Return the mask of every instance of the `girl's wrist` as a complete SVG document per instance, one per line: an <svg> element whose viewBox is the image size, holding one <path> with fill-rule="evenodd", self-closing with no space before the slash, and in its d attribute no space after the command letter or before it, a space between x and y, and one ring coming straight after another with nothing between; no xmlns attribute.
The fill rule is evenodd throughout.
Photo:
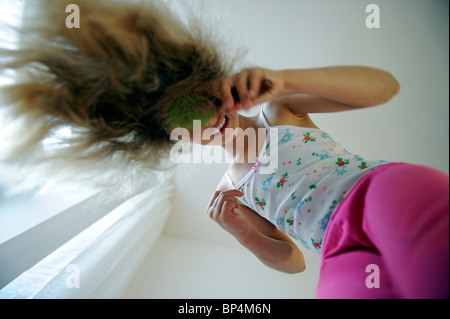
<svg viewBox="0 0 450 319"><path fill-rule="evenodd" d="M300 69L285 69L280 71L280 76L282 80L282 87L281 91L282 95L285 95L299 93L304 93L304 89L303 84L305 83L303 78L304 70Z"/></svg>
<svg viewBox="0 0 450 319"><path fill-rule="evenodd" d="M245 232L241 232L237 234L236 233L232 235L242 244L242 245L248 248L254 240L256 233L250 226Z"/></svg>

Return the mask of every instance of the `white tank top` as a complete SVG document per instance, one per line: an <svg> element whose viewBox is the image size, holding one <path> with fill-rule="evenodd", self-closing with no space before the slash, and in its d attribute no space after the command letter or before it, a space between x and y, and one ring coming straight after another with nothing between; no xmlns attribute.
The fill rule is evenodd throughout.
<svg viewBox="0 0 450 319"><path fill-rule="evenodd" d="M331 216L345 196L360 178L377 167L389 162L381 160L370 161L349 152L335 141L325 132L318 129L287 125L269 126L261 109L260 117L268 132L263 147L255 165L242 180L234 185L228 173L227 175L234 188L244 193L244 197L238 197L241 202L275 225L281 231L302 242L304 246L320 255L324 236ZM279 157L270 163L270 159L277 157L270 154L273 143L277 143L278 148L276 154Z"/></svg>

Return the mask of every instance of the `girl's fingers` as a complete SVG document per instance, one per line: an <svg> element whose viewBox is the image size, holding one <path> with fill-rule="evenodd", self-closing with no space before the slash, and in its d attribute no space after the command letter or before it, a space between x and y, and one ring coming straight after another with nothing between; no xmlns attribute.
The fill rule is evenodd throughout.
<svg viewBox="0 0 450 319"><path fill-rule="evenodd" d="M274 98L274 94L270 91L267 92L259 96L253 101L256 105L261 103L266 102Z"/></svg>
<svg viewBox="0 0 450 319"><path fill-rule="evenodd" d="M241 103L244 108L248 108L250 103L249 97L248 86L248 71L244 70L238 75L237 80L235 84L235 87L239 96L240 103Z"/></svg>
<svg viewBox="0 0 450 319"><path fill-rule="evenodd" d="M239 214L235 214L234 210L238 204L234 203L231 201L225 201L223 205L221 211L222 213L218 216L223 223L228 224L230 223L235 216L239 216Z"/></svg>
<svg viewBox="0 0 450 319"><path fill-rule="evenodd" d="M216 200L216 202L214 206L213 219L217 221L217 220L221 219L222 215L226 214L226 211L223 209L228 206L229 204L226 203L231 203L233 207L234 208L237 204L238 206L238 201L235 197L228 195L224 196L219 196Z"/></svg>
<svg viewBox="0 0 450 319"><path fill-rule="evenodd" d="M218 81L211 84L211 92L214 97L219 99L222 100L223 100L222 97L221 86L220 88L221 82L218 82Z"/></svg>
<svg viewBox="0 0 450 319"><path fill-rule="evenodd" d="M239 203L237 197L243 196L245 194L237 190L231 190L224 192L216 191L211 200L213 202L208 209L209 216L217 223L223 228L232 234L244 234L250 227L248 223L235 209L239 207Z"/></svg>
<svg viewBox="0 0 450 319"><path fill-rule="evenodd" d="M260 89L259 94L254 100L253 98L253 103L256 105L270 100L276 97L277 93L277 90L271 80L263 79L260 82Z"/></svg>
<svg viewBox="0 0 450 319"><path fill-rule="evenodd" d="M235 102L231 91L234 83L233 78L229 77L224 79L220 82L220 96L224 103L226 108L230 109L234 107Z"/></svg>
<svg viewBox="0 0 450 319"><path fill-rule="evenodd" d="M234 209L238 207L238 203L233 201L224 201L221 211L226 212L233 212ZM221 214L222 218L224 214Z"/></svg>
<svg viewBox="0 0 450 319"><path fill-rule="evenodd" d="M243 193L237 190L231 190L229 191L223 192L217 197L216 198L213 204L214 208L219 208L220 211L220 206L223 205L224 200L227 199L232 201L236 203L237 204L239 203L236 197L237 196L241 197L242 195L243 197Z"/></svg>
<svg viewBox="0 0 450 319"><path fill-rule="evenodd" d="M261 89L261 83L263 79L263 72L261 69L255 68L257 69L252 69L249 75L249 98L253 100L258 97L259 93Z"/></svg>
<svg viewBox="0 0 450 319"><path fill-rule="evenodd" d="M207 211L211 218L217 217L214 215L220 214L222 210L223 203L226 201L230 201L234 203L234 205L238 207L239 203L236 197L236 196L240 197L243 196L243 193L237 190L231 190L224 192L216 191L213 195L207 208Z"/></svg>
<svg viewBox="0 0 450 319"><path fill-rule="evenodd" d="M221 193L220 191L216 191L211 198L209 203L207 207L207 208L208 213L210 209L213 205L216 199Z"/></svg>
<svg viewBox="0 0 450 319"><path fill-rule="evenodd" d="M238 190L232 189L234 190L229 190L222 193L225 194L235 196L241 197L245 194L244 193Z"/></svg>
<svg viewBox="0 0 450 319"><path fill-rule="evenodd" d="M218 211L222 210L222 206L227 202L232 202L236 204L238 204L239 203L237 198L233 196L229 195L224 195L226 196L221 196L218 200L216 207L220 210Z"/></svg>
<svg viewBox="0 0 450 319"><path fill-rule="evenodd" d="M212 88L213 94L220 98L224 102L224 106L230 111L237 111L243 108L248 109L254 105L259 104L269 99L274 97L274 90L273 83L266 78L271 74L268 70L260 68L253 68L251 69L245 69L239 73L229 77L225 78L214 84Z"/></svg>

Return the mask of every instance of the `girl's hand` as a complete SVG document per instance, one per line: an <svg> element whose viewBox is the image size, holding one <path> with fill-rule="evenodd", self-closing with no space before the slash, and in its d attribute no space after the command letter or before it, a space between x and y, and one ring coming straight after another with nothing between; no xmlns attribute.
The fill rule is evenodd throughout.
<svg viewBox="0 0 450 319"><path fill-rule="evenodd" d="M243 193L237 190L230 190L225 192L217 191L215 192L207 208L207 212L210 217L223 228L234 236L239 237L244 236L250 229L250 225L236 210L239 206L238 200L235 196L243 197Z"/></svg>
<svg viewBox="0 0 450 319"><path fill-rule="evenodd" d="M258 68L252 68L250 69L245 69L239 73L221 80L213 84L213 94L224 102L226 108L231 111L237 111L243 108L248 109L255 105L263 103L283 94L284 88L284 81L280 71L273 71L268 69Z"/></svg>

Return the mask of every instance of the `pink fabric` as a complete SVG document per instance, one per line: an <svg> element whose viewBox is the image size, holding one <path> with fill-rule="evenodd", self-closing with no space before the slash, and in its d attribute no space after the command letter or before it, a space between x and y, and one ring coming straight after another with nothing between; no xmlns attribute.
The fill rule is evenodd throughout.
<svg viewBox="0 0 450 319"><path fill-rule="evenodd" d="M320 276L317 294L317 298L449 298L449 178L447 174L426 166L403 163L390 163L381 166L365 176L358 182L333 214L324 239ZM369 276L377 275L372 269L366 270L367 265L376 265L379 270L379 288L367 288L366 281ZM375 282L371 276L369 282Z"/></svg>

